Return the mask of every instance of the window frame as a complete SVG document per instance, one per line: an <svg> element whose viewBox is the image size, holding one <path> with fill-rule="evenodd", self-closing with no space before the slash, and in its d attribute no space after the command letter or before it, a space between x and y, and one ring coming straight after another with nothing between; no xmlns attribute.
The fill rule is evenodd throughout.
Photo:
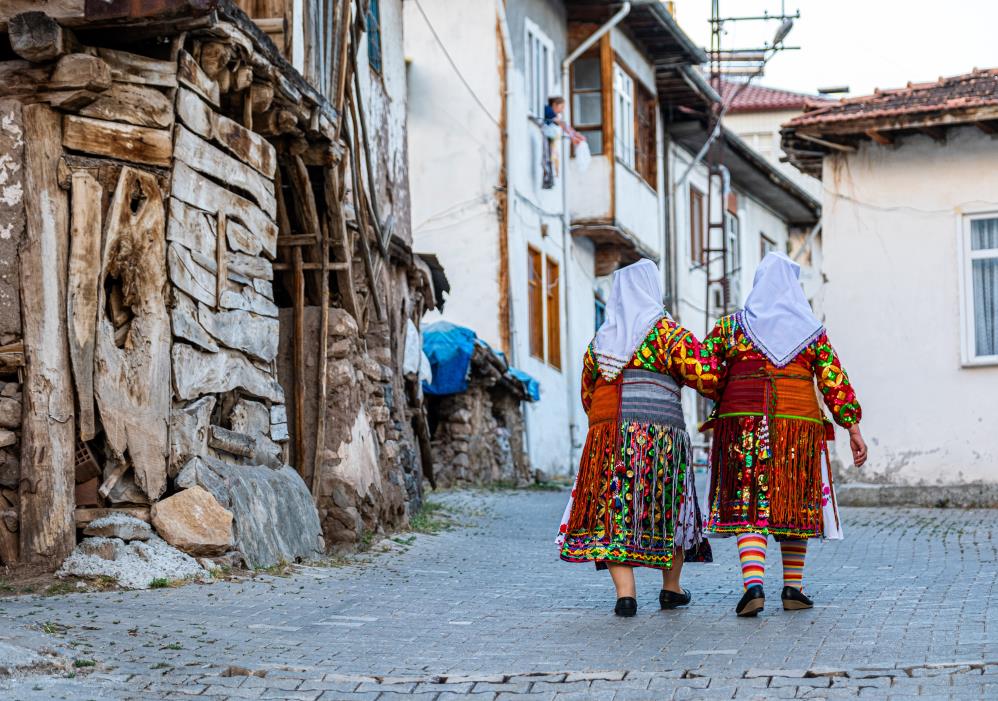
<svg viewBox="0 0 998 701"><path fill-rule="evenodd" d="M706 215L705 206L706 198L704 193L691 183L688 188L688 208L690 255L690 262L697 266L703 266L705 261L705 251ZM695 202L697 202L699 211L698 223L699 236L696 236L694 221Z"/></svg>
<svg viewBox="0 0 998 701"><path fill-rule="evenodd" d="M634 163L632 167L651 189L657 190L658 104L657 96L642 83L634 79ZM642 122L645 117L649 122L642 129ZM642 138L644 129L648 130L647 138ZM649 146L639 146L640 142Z"/></svg>
<svg viewBox="0 0 998 701"><path fill-rule="evenodd" d="M581 134L587 135L592 155L602 155L606 153L605 134L605 123L604 96L602 53L598 45L581 56L571 65L569 78L570 82L568 100L570 98L572 127ZM575 95L597 95L599 99L599 123L582 123L577 120L581 110L576 109ZM586 60L594 60L599 68L599 85L595 88L584 88L580 89L576 87L576 72L578 64ZM588 138L588 134L600 132L600 146L599 150L592 149L592 142Z"/></svg>
<svg viewBox="0 0 998 701"><path fill-rule="evenodd" d="M962 332L961 337L961 362L964 367L981 367L998 365L998 354L980 356L976 351L976 330L973 293L973 261L981 259L998 259L998 248L986 249L978 251L972 250L972 221L984 219L998 219L998 211L985 210L981 211L966 212L957 217L958 249L960 253L959 275L961 292L960 297L960 307Z"/></svg>
<svg viewBox="0 0 998 701"><path fill-rule="evenodd" d="M545 306L544 285L544 272L543 253L537 248L528 243L527 248L527 292L528 344L530 356L543 362L545 358L545 329L544 310Z"/></svg>
<svg viewBox="0 0 998 701"><path fill-rule="evenodd" d="M380 76L383 70L383 48L381 38L381 17L379 0L369 0L366 21L366 29L368 44L368 64L371 69Z"/></svg>
<svg viewBox="0 0 998 701"><path fill-rule="evenodd" d="M778 250L778 243L763 232L760 231L760 252L759 261L761 262L769 252L774 252ZM767 244L771 244L771 248L767 249Z"/></svg>
<svg viewBox="0 0 998 701"><path fill-rule="evenodd" d="M554 90L554 44L550 37L535 23L528 18L524 18L524 70L527 107L528 114L536 119L543 119L545 107ZM539 86L535 84L535 69L538 68L537 61L537 55L534 49L535 45L543 47L546 51L542 58L546 57L545 64L542 68L544 74L543 81ZM538 71L536 77L540 78L540 71Z"/></svg>
<svg viewBox="0 0 998 701"><path fill-rule="evenodd" d="M560 371L562 367L561 348L562 350L561 335L560 292L561 274L560 261L545 255L544 268L545 277L544 284L545 327L547 332L546 346L547 360L548 365Z"/></svg>
<svg viewBox="0 0 998 701"><path fill-rule="evenodd" d="M614 61L612 79L614 135L614 153L615 159L625 166L633 170L635 166L636 149L635 144L636 113L635 96L635 78L618 61Z"/></svg>

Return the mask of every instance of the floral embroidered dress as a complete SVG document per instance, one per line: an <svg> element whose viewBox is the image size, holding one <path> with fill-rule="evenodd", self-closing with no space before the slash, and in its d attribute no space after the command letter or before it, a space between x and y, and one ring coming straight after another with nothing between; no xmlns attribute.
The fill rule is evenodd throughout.
<svg viewBox="0 0 998 701"><path fill-rule="evenodd" d="M721 362L722 387L720 400L710 420L702 428L714 430L709 491L709 530L719 534L762 533L781 538L810 538L838 532L838 520L827 462L826 441L832 428L819 407L815 383L836 424L847 427L860 421L861 408L847 376L823 329L782 368L771 363L746 334L739 313L720 318L703 345Z"/></svg>
<svg viewBox="0 0 998 701"><path fill-rule="evenodd" d="M702 543L702 521L696 499L689 439L679 398L684 384L711 395L717 388L717 363L692 334L665 315L653 327L627 364L608 379L600 369L592 344L585 354L582 381L582 401L589 418L589 429L573 494L561 528L561 559L572 562L618 563L664 569L671 568L674 546L690 550Z"/></svg>

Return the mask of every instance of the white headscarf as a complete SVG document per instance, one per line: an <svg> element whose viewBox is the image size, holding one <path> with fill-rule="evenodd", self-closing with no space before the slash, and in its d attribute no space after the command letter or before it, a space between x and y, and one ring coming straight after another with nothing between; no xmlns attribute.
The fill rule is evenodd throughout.
<svg viewBox="0 0 998 701"><path fill-rule="evenodd" d="M777 367L784 367L820 335L824 329L821 323L814 315L799 283L800 265L779 253L768 253L761 262L754 276L753 287L746 302L744 310L739 313L739 320L746 334L755 346Z"/></svg>
<svg viewBox="0 0 998 701"><path fill-rule="evenodd" d="M606 307L606 319L595 335L593 347L600 371L607 381L613 381L630 360L638 347L650 332L653 326L666 314L663 307L661 283L657 266L649 260L644 259L615 271L612 287Z"/></svg>

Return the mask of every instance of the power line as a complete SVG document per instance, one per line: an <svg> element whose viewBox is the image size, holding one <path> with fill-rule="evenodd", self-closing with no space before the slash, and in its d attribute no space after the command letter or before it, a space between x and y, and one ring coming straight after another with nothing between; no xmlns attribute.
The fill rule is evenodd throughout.
<svg viewBox="0 0 998 701"><path fill-rule="evenodd" d="M456 63L451 56L425 12L420 3L419 0L415 0L415 5L424 19L433 37L456 74L464 86L477 104L493 123L499 127L499 122L491 113L462 74Z"/></svg>

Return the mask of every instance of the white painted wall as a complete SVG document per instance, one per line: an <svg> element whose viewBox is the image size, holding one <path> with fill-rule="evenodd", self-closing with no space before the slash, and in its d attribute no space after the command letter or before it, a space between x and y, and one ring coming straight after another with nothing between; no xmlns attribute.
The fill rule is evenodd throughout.
<svg viewBox="0 0 998 701"><path fill-rule="evenodd" d="M971 126L949 131L944 145L922 136L904 138L894 149L864 144L858 153L826 158L824 169L825 202L824 271L828 278L824 302L830 339L841 355L864 410L862 426L870 448L870 459L859 478L899 484L959 484L973 481L998 482L998 366L964 367L961 362L960 255L959 226L964 213L998 210L998 143ZM838 454L849 455L845 436L839 435Z"/></svg>
<svg viewBox="0 0 998 701"><path fill-rule="evenodd" d="M801 114L801 110L779 110L729 114L724 115L723 121L726 127L746 141L750 147L779 169L792 180L820 201L822 190L822 181L803 173L787 163L780 162L782 154L780 131L781 125Z"/></svg>
<svg viewBox="0 0 998 701"><path fill-rule="evenodd" d="M662 234L658 192L644 181L641 176L618 161L616 165L614 182L616 194L616 218L619 225L640 242L645 249L656 256L660 256L663 238Z"/></svg>

